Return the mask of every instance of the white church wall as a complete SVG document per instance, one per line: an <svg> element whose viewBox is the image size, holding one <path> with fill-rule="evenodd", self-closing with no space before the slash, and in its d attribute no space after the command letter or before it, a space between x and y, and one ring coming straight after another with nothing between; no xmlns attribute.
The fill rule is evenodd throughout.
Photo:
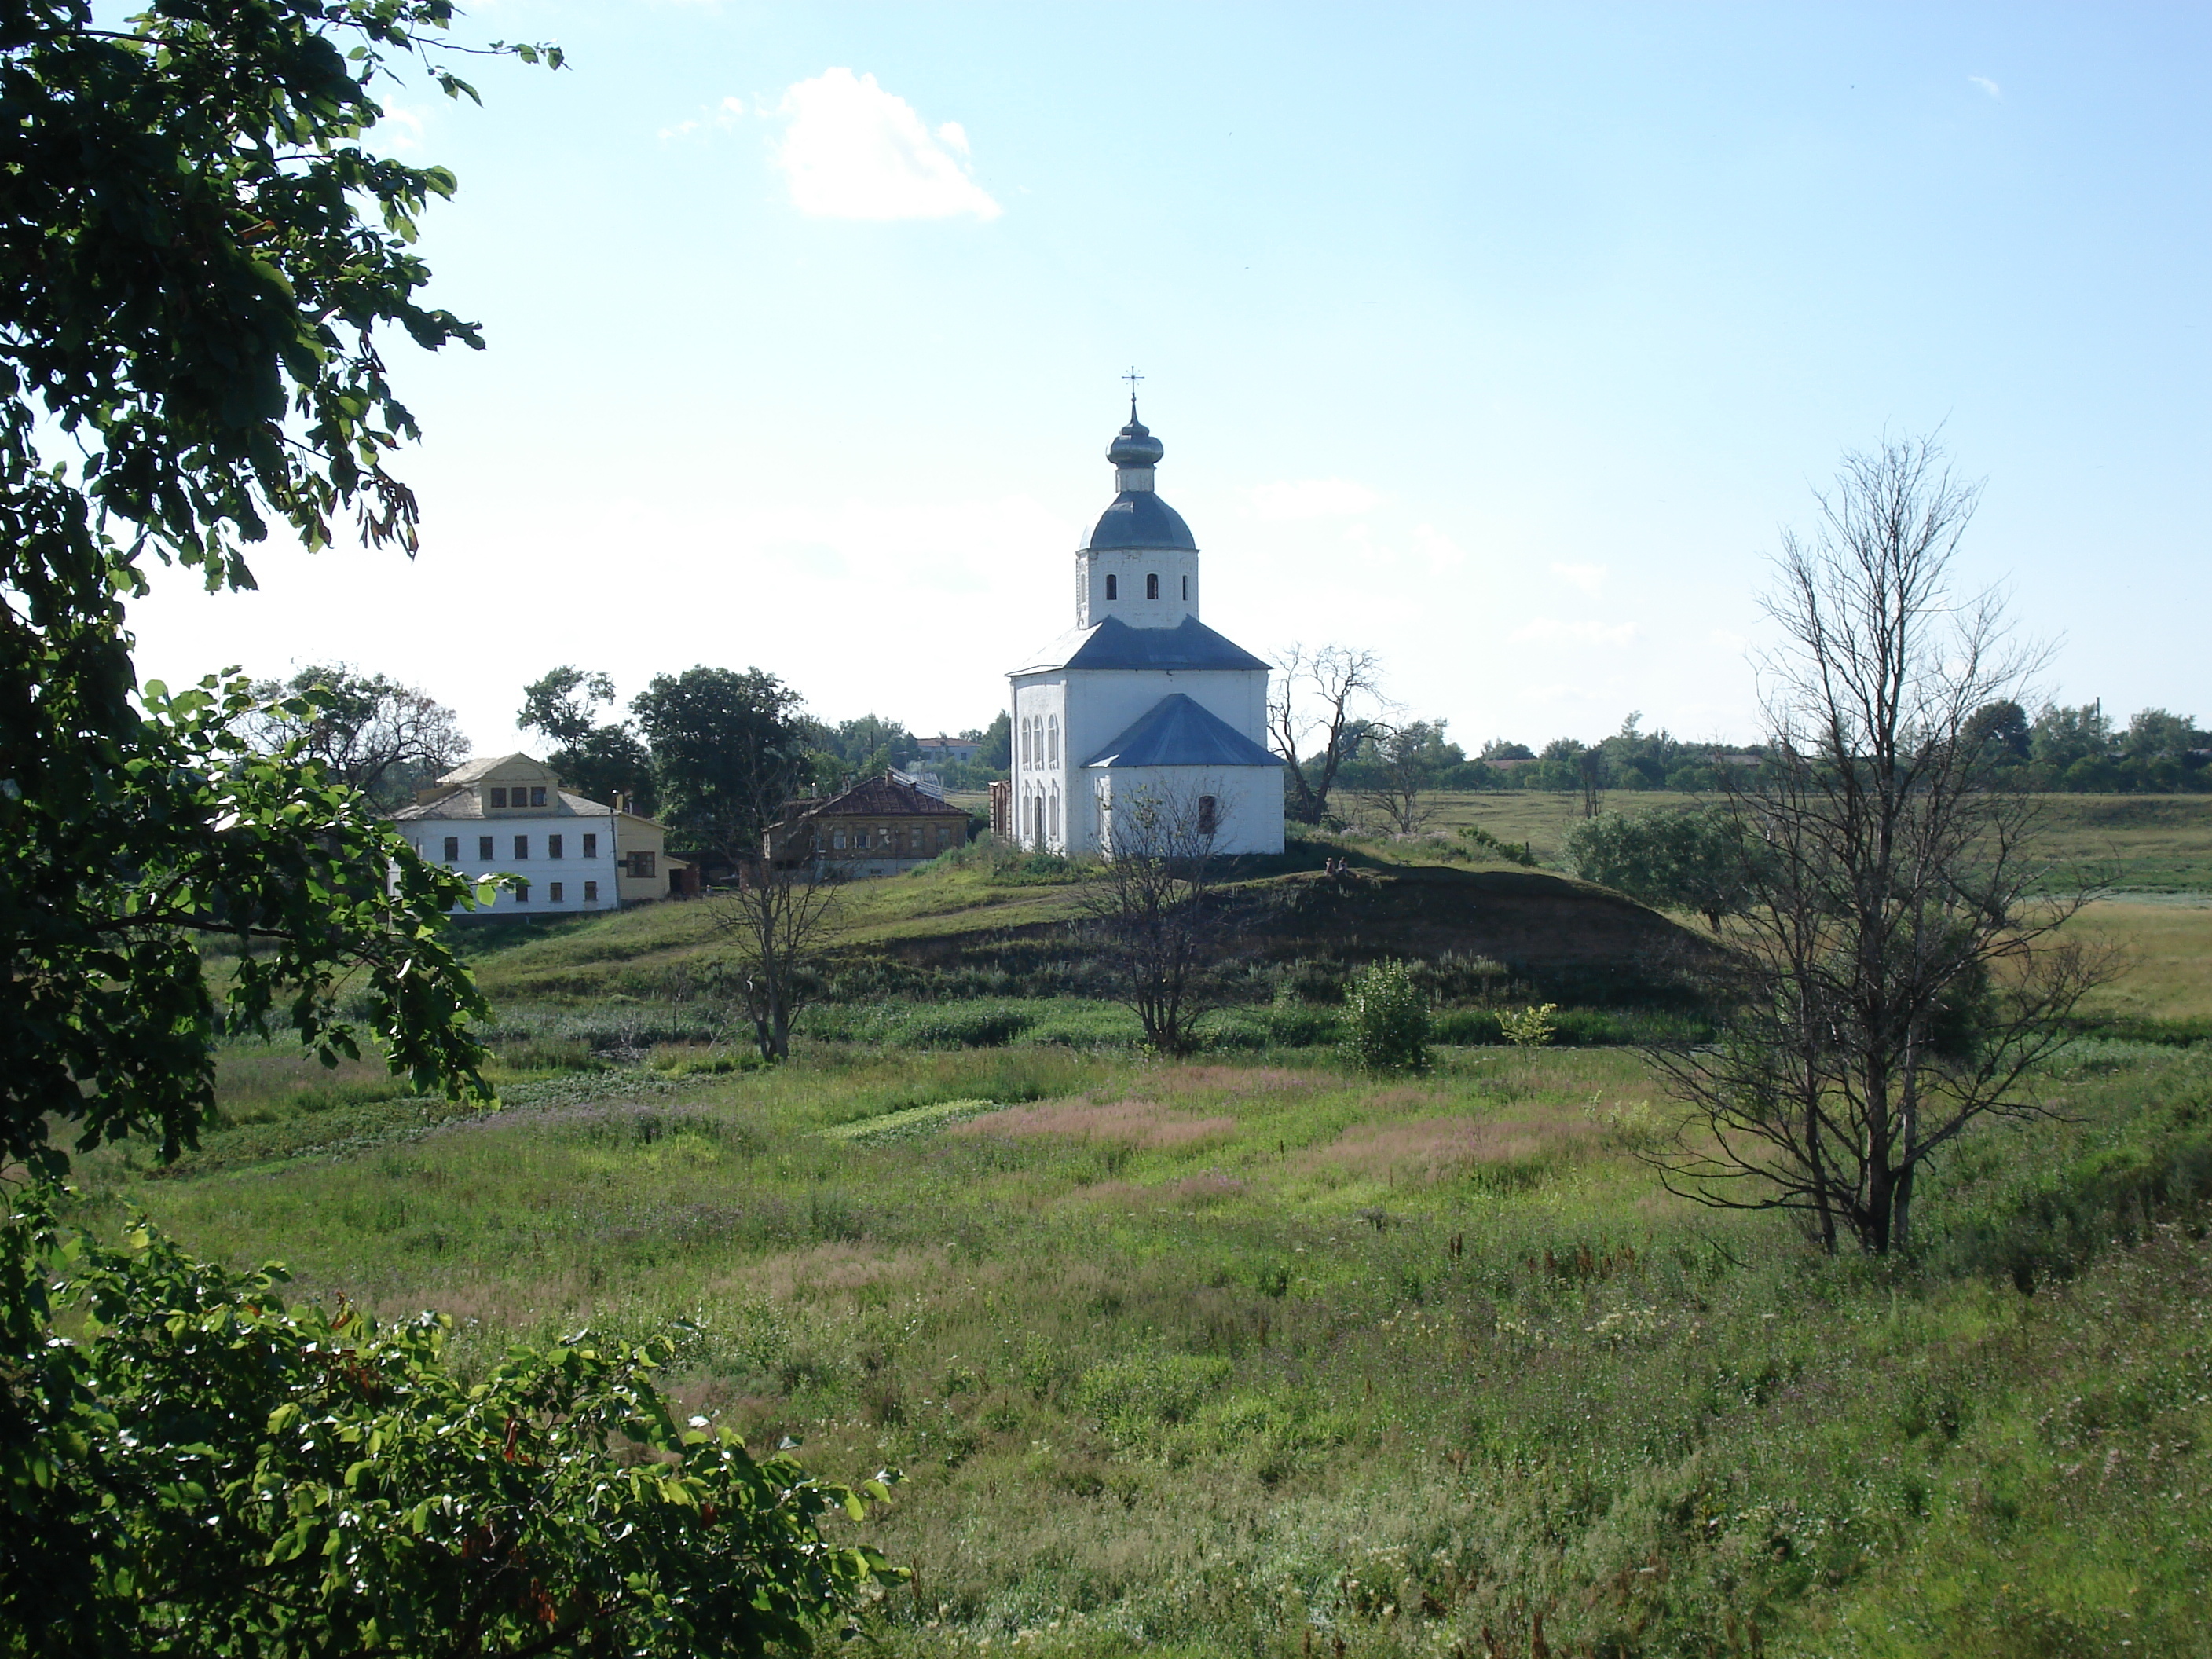
<svg viewBox="0 0 2212 1659"><path fill-rule="evenodd" d="M1115 803L1146 795L1170 804L1176 813L1195 812L1198 799L1209 794L1216 799L1217 823L1213 849L1223 854L1280 852L1283 846L1283 793L1280 770L1275 768L1237 767L1223 769L1157 767L1102 770L1091 773L1091 787L1084 791L1094 826L1103 817L1109 832Z"/></svg>
<svg viewBox="0 0 2212 1659"><path fill-rule="evenodd" d="M1266 741L1265 672L1255 670L1127 672L1078 670L1067 672L1066 680L1076 689L1070 699L1074 709L1071 727L1077 766L1089 761L1164 698L1180 692L1256 744Z"/></svg>
<svg viewBox="0 0 2212 1659"><path fill-rule="evenodd" d="M1071 766L1066 690L1060 678L1032 678L1017 683L1012 714L1014 724L1013 767L1017 833L1021 844L1059 851L1087 850L1087 842L1070 842L1066 812Z"/></svg>
<svg viewBox="0 0 2212 1659"><path fill-rule="evenodd" d="M1078 627L1090 627L1111 616L1135 628L1171 628L1200 613L1200 560L1196 552L1181 550L1107 549L1085 550L1078 555ZM1159 594L1150 598L1146 578L1158 577ZM1108 578L1114 578L1115 597L1108 598Z"/></svg>
<svg viewBox="0 0 2212 1659"><path fill-rule="evenodd" d="M1262 747L1266 743L1266 673L1259 670L1176 671L1056 671L1016 680L1012 709L1018 836L1023 843L1064 852L1091 852L1098 847L1098 829L1092 793L1082 775L1085 764L1168 696L1182 693ZM1025 763L1022 740L1024 722L1033 722L1035 756ZM1051 738L1056 720L1060 740L1057 765L1053 761ZM1058 830L1054 831L1055 793L1059 801ZM1036 829L1042 807L1043 834L1041 844Z"/></svg>

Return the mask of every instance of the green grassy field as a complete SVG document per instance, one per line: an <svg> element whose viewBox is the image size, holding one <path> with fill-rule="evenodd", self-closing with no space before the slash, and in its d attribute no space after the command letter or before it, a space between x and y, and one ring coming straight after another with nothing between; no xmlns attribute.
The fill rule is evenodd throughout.
<svg viewBox="0 0 2212 1659"><path fill-rule="evenodd" d="M1334 1013L1283 1001L1226 1018L1219 1051L1182 1064L1146 1059L1125 1013L1085 1000L870 998L823 1007L788 1067L750 1068L711 988L717 948L707 906L670 904L584 925L472 934L470 946L501 1010L498 1113L405 1097L370 1062L326 1070L258 1048L222 1054L223 1123L171 1170L127 1147L86 1162L83 1204L98 1217L134 1202L192 1246L232 1261L286 1260L307 1295L453 1315L465 1361L577 1329L678 1334L673 1393L764 1444L794 1436L823 1471L850 1478L892 1462L910 1477L871 1535L918 1577L877 1609L876 1638L890 1653L1291 1655L2173 1655L2205 1652L2212 1574L2212 1048L2086 1041L2036 1084L2058 1117L1991 1130L1936 1170L1911 1264L1822 1260L1779 1218L1707 1210L1668 1193L1643 1161L1668 1110L1630 1050L1446 1047L1430 1075L1381 1081L1349 1073L1326 1046ZM2212 905L2138 897L2094 904L2076 925L2130 947L2102 1011L2135 1021L2212 1018ZM848 927L874 942L1026 927L1066 915L1073 890L951 867L866 887ZM1545 844L1535 818L1498 816L1492 833ZM2203 874L2173 842L2178 886Z"/></svg>
<svg viewBox="0 0 2212 1659"><path fill-rule="evenodd" d="M2095 1046L2045 1085L2074 1121L2002 1132L1928 1200L1943 1234L1914 1269L1820 1261L1773 1218L1705 1212L1667 1194L1635 1157L1662 1107L1622 1051L1453 1050L1431 1078L1378 1085L1310 1050L1182 1066L1046 1048L931 1054L816 1046L784 1070L674 1079L639 1068L515 1067L494 1115L388 1097L365 1068L331 1075L241 1054L225 1076L235 1121L173 1172L108 1156L86 1169L89 1206L129 1198L192 1245L231 1259L285 1258L311 1295L454 1315L465 1357L576 1328L683 1333L675 1394L766 1443L793 1434L824 1470L854 1475L892 1462L911 1477L877 1539L920 1576L880 1611L891 1650L1304 1653L1307 1639L1380 1653L1526 1651L1539 1613L1554 1653L1996 1654L2198 1651L2212 1572L2212 1497L2197 1448L2212 1431L2212 1249L2131 1189L2111 1216L2094 1175L2118 1154L2162 1170L2203 1141L2212 1067L2190 1052ZM2021 1218L2080 1188L2086 1214L2057 1254Z"/></svg>
<svg viewBox="0 0 2212 1659"><path fill-rule="evenodd" d="M2144 891L2212 892L2212 796L2052 795L2039 797L2048 854L2071 880L2077 873L2101 885ZM1556 860L1565 836L1582 814L1580 796L1537 792L1504 792L1497 793L1440 793L1431 798L1439 828L1474 823L1504 840L1529 842L1540 860ZM1611 792L1602 799L1606 810L1634 812L1689 805L1699 798L1671 792Z"/></svg>

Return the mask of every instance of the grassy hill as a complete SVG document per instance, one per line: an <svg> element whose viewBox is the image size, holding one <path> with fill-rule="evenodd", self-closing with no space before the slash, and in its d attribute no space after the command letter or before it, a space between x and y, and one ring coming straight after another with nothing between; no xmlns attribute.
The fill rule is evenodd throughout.
<svg viewBox="0 0 2212 1659"><path fill-rule="evenodd" d="M1556 873L1495 865L1486 868L1451 848L1371 848L1320 842L1279 859L1240 860L1224 891L1225 926L1249 984L1243 996L1266 995L1265 974L1304 963L1341 965L1390 956L1495 963L1516 985L1603 1001L1670 996L1678 974L1705 949L1701 934L1620 896ZM980 850L902 877L855 884L845 894L835 934L833 975L891 963L907 971L859 975L917 994L991 985L1017 994L1064 988L1091 955L1079 932L1087 888L1081 871L1051 859L994 858ZM693 996L720 952L712 903L665 905L542 928L486 930L478 945L477 972L495 1001ZM1323 874L1322 860L1342 853L1353 866L1342 877Z"/></svg>

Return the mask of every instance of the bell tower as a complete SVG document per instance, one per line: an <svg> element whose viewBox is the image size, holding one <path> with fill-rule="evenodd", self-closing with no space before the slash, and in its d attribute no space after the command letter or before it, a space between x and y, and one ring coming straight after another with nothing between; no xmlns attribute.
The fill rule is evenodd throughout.
<svg viewBox="0 0 2212 1659"><path fill-rule="evenodd" d="M1165 447L1139 419L1133 383L1129 422L1116 434L1105 454L1115 468L1115 495L1076 555L1076 627L1086 629L1111 617L1136 629L1172 629L1200 615L1200 554L1183 518L1159 497L1155 488L1156 470Z"/></svg>

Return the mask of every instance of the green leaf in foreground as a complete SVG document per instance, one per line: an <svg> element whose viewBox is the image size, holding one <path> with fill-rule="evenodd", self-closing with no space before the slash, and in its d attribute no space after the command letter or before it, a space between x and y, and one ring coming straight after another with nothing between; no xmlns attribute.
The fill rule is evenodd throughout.
<svg viewBox="0 0 2212 1659"><path fill-rule="evenodd" d="M474 1382L451 1368L441 1316L382 1327L353 1309L287 1308L280 1267L237 1273L198 1261L141 1227L118 1249L62 1230L34 1203L0 1223L0 1306L11 1352L29 1355L0 1396L0 1622L9 1654L509 1654L757 1655L859 1613L866 1591L904 1579L873 1548L824 1539L825 1516L860 1516L887 1495L888 1474L855 1491L816 1480L788 1455L753 1458L736 1435L696 1418L680 1429L651 1379L666 1349L594 1345L584 1333L550 1349L518 1348Z"/></svg>

